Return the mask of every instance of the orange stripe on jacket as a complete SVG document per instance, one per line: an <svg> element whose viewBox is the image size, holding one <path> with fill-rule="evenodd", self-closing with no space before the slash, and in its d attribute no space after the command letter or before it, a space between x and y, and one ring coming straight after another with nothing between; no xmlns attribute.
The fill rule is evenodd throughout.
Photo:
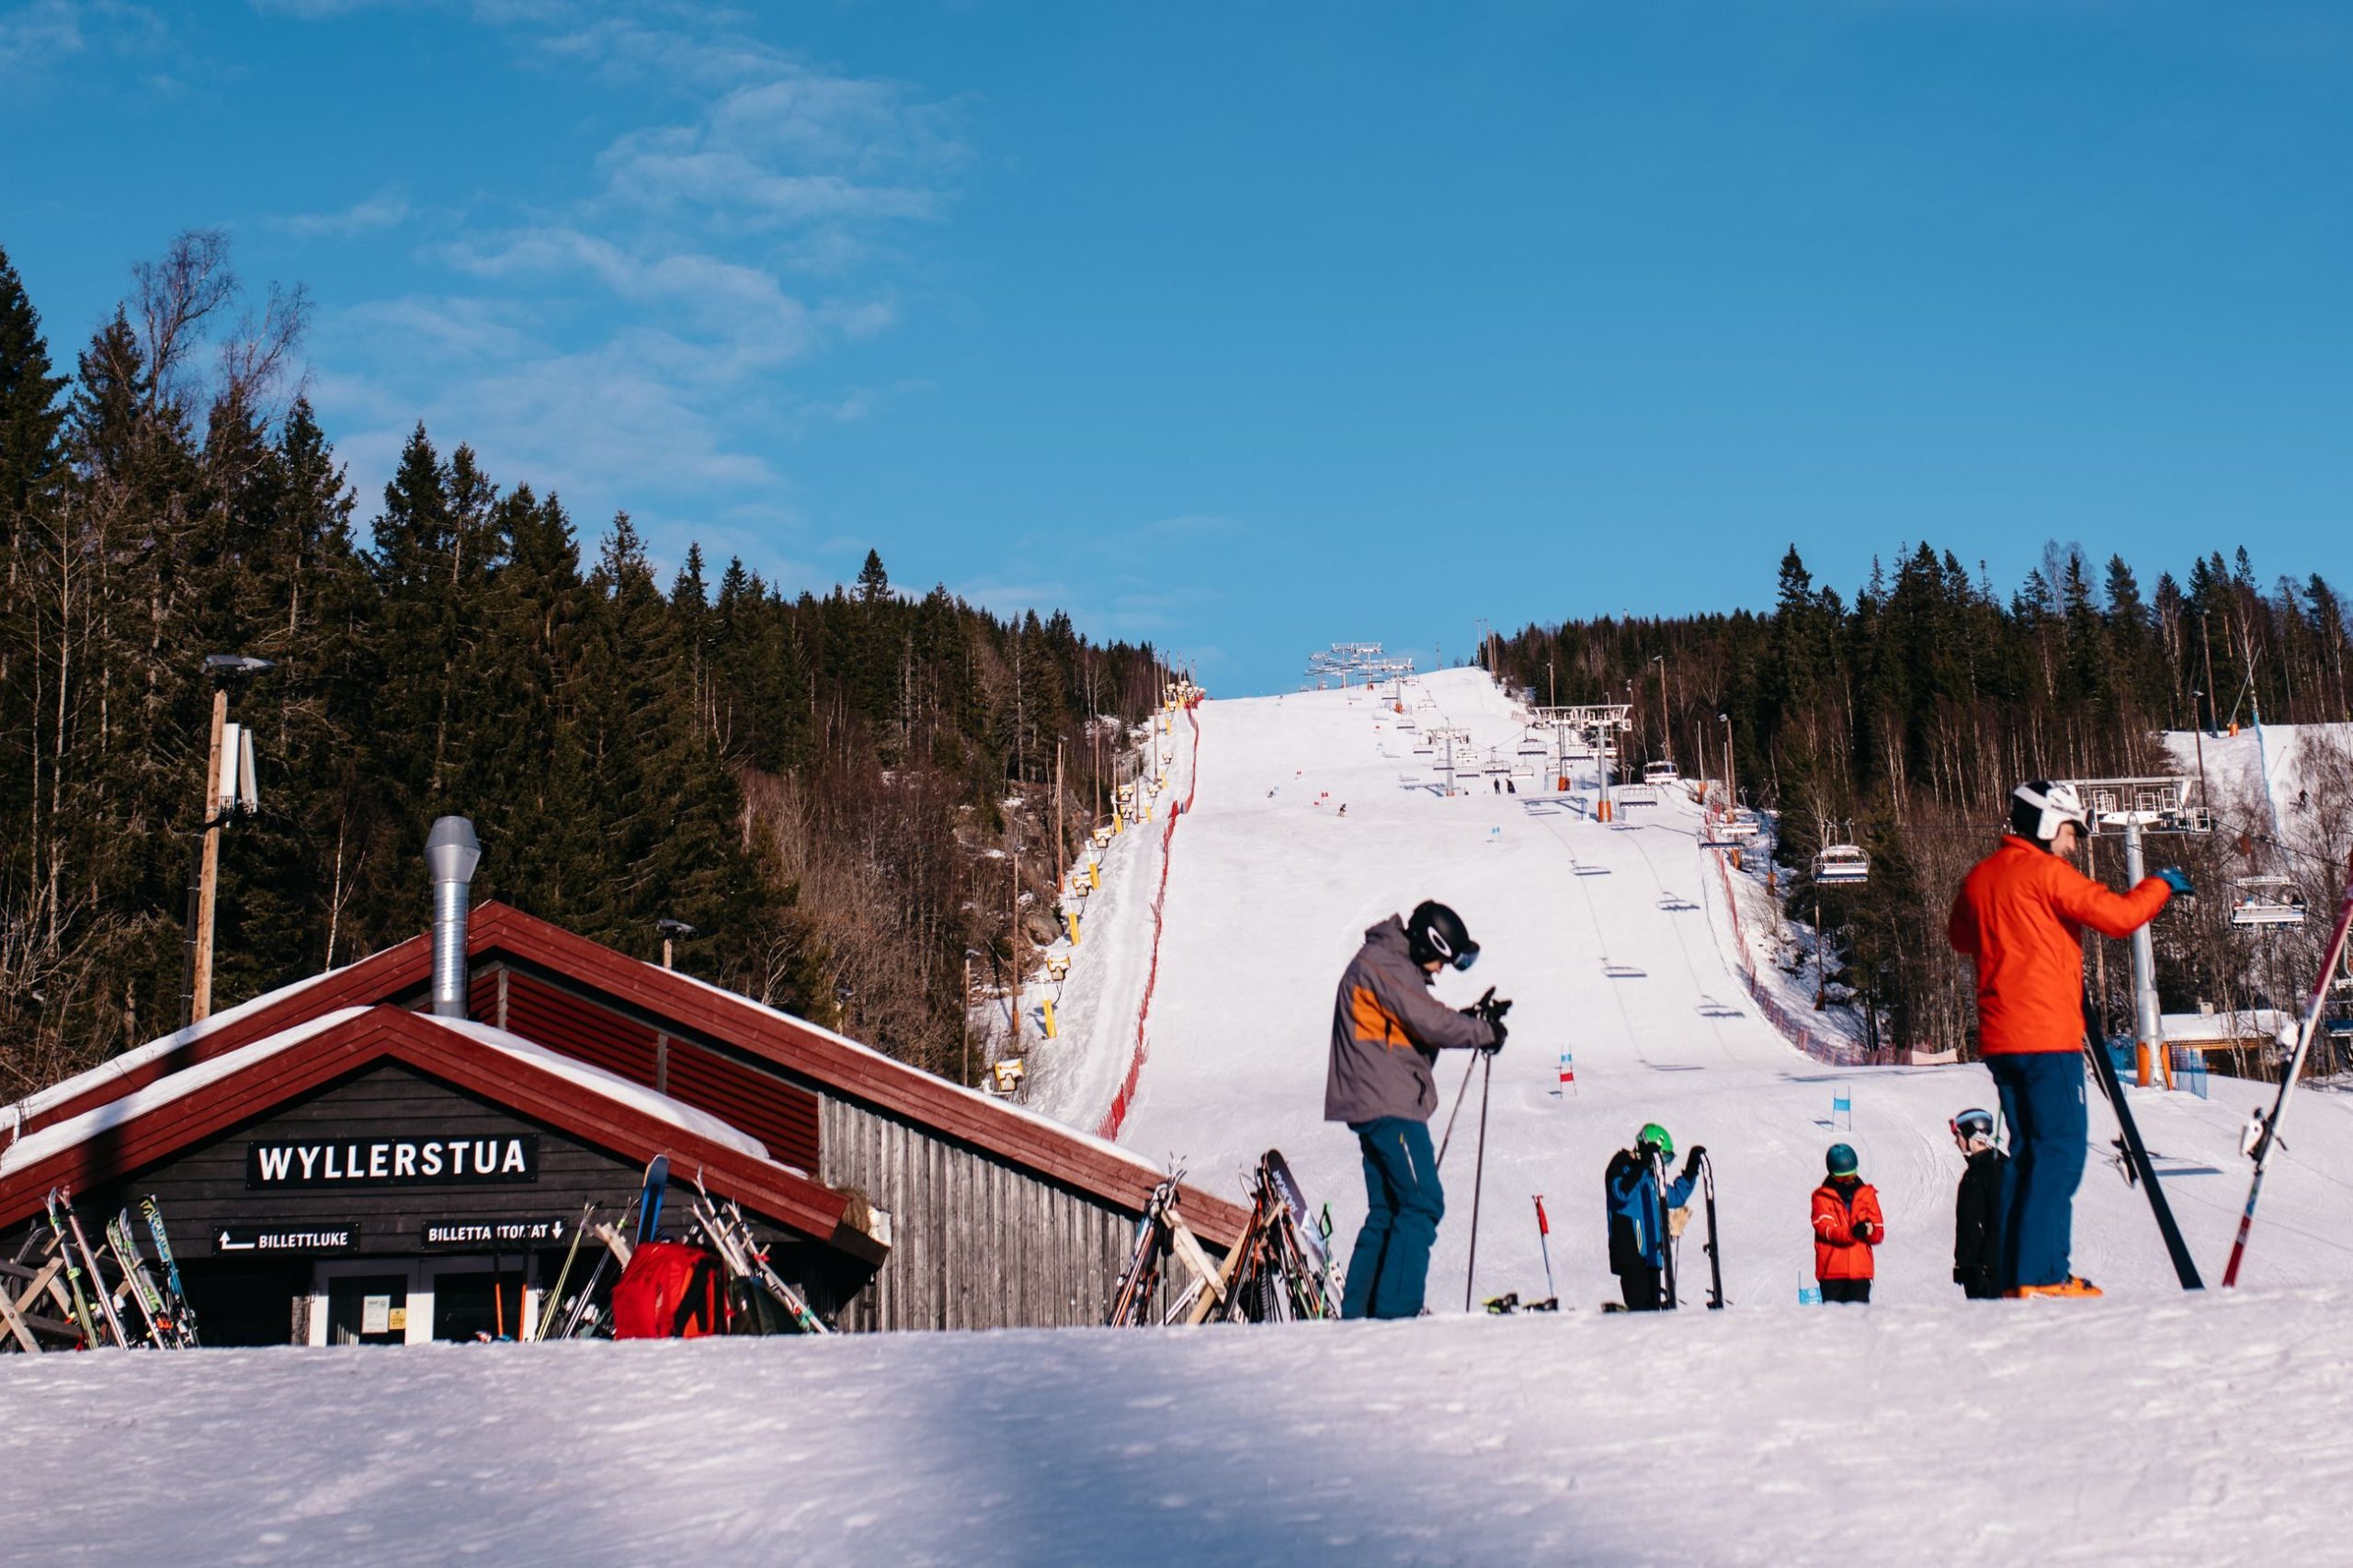
<svg viewBox="0 0 2353 1568"><path fill-rule="evenodd" d="M1398 1018L1368 987L1358 985L1350 989L1350 1017L1356 1039L1362 1042L1381 1045L1390 1050L1411 1048L1412 1043Z"/></svg>

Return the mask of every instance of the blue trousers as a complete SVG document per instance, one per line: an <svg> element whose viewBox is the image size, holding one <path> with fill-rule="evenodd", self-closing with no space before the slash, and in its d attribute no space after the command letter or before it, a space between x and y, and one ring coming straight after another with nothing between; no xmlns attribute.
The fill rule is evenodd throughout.
<svg viewBox="0 0 2353 1568"><path fill-rule="evenodd" d="M1998 1089L2002 1115L2010 1131L2009 1158L2003 1174L2001 1202L2005 1223L2000 1274L2002 1287L2063 1284L2071 1276L2072 1202L2085 1167L2088 1132L2084 1060L2079 1051L1994 1055L1984 1059Z"/></svg>
<svg viewBox="0 0 2353 1568"><path fill-rule="evenodd" d="M1427 1123L1404 1118L1382 1118L1350 1125L1360 1140L1367 1186L1369 1212L1356 1240L1346 1277L1343 1303L1344 1318L1413 1318L1423 1307L1429 1255L1445 1206Z"/></svg>

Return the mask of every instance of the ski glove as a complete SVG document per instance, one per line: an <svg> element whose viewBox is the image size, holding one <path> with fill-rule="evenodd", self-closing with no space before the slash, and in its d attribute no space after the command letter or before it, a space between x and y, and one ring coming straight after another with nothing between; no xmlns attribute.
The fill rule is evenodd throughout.
<svg viewBox="0 0 2353 1568"><path fill-rule="evenodd" d="M1491 1055L1500 1051L1507 1036L1507 1030L1499 1015L1487 1019L1494 1031L1494 1041L1479 1049Z"/></svg>
<svg viewBox="0 0 2353 1568"><path fill-rule="evenodd" d="M1688 1152L1681 1174L1684 1180L1690 1180L1695 1176L1707 1154L1706 1146L1694 1144Z"/></svg>
<svg viewBox="0 0 2353 1568"><path fill-rule="evenodd" d="M1870 1221L1862 1220L1855 1222L1852 1228L1852 1233L1856 1241L1867 1244L1871 1242L1875 1234L1875 1228Z"/></svg>
<svg viewBox="0 0 2353 1568"><path fill-rule="evenodd" d="M2188 876L2179 869L2168 867L2160 869L2154 873L2156 879L2165 883L2174 895L2184 897L2194 896L2194 888Z"/></svg>

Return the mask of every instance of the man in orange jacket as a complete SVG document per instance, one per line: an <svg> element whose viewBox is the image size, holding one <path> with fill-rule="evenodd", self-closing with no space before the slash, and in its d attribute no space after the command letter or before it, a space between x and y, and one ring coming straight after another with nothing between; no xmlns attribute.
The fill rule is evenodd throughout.
<svg viewBox="0 0 2353 1568"><path fill-rule="evenodd" d="M1832 1145L1825 1154L1826 1179L1813 1193L1813 1227L1815 1238L1815 1273L1824 1303L1868 1303L1875 1270L1873 1250L1884 1235L1884 1221L1875 1188L1859 1179L1858 1154L1850 1145L1843 1142Z"/></svg>
<svg viewBox="0 0 2353 1568"><path fill-rule="evenodd" d="M2099 1290L2070 1272L2072 1202L2085 1163L2088 1129L2082 1052L2086 1040L2081 940L2086 926L2120 940L2154 918L2174 893L2191 892L2188 877L2169 868L2120 896L2077 871L2069 861L2089 823L2075 786L2037 780L2021 785L2012 795L2009 827L1998 849L1967 873L1948 923L1950 945L1974 960L1981 1052L1998 1089L2003 1117L2012 1130L2010 1161L2004 1174L2002 1282L2007 1296L2098 1295Z"/></svg>

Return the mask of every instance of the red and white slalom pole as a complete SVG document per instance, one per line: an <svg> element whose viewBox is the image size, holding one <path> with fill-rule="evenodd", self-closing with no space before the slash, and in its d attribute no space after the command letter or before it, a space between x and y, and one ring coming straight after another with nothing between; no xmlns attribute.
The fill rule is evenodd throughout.
<svg viewBox="0 0 2353 1568"><path fill-rule="evenodd" d="M2235 1286L2271 1153L2276 1146L2282 1116L2304 1064L2325 1008L2329 990L2344 960L2349 928L2353 928L2353 865L2348 865L2348 879L2301 1026L2298 1040L2269 1115L2264 1119L2252 1148L2255 1169L2247 1199L2222 1280L2224 1288Z"/></svg>

